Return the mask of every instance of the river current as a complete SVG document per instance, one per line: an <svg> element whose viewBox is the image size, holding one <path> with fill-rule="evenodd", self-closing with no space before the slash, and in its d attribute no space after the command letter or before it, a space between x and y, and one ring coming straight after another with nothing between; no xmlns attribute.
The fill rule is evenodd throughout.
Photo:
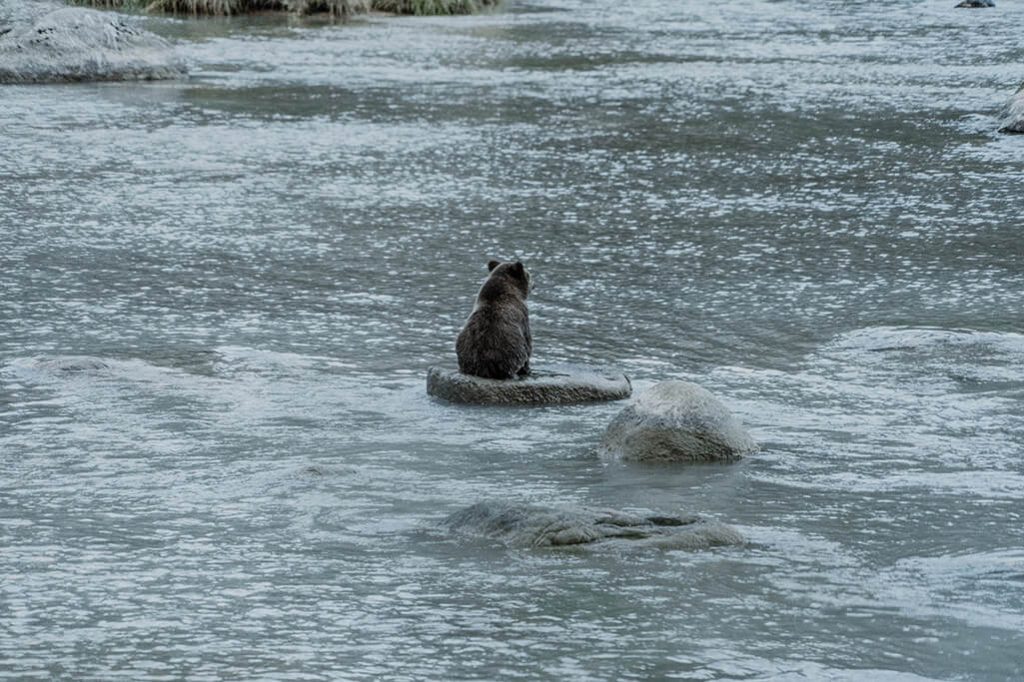
<svg viewBox="0 0 1024 682"><path fill-rule="evenodd" d="M879 2L532 0L483 16L432 19L369 17L342 24L268 16L202 20L139 18L176 43L192 74L177 82L0 87L0 679L136 680L500 679L1005 680L1024 678L1024 194L1024 138L996 134L998 112L1024 76L1024 4L1007 0L988 10L952 10L953 0ZM425 396L426 368L454 360L453 340L492 258L521 258L531 272L535 364L574 361L621 367L639 390L668 378L695 381L717 394L749 428L763 450L731 466L658 467L601 463L595 445L621 403L530 409L453 407ZM484 499L706 515L739 528L750 544L708 551L522 549L445 534L437 525L448 513Z"/></svg>

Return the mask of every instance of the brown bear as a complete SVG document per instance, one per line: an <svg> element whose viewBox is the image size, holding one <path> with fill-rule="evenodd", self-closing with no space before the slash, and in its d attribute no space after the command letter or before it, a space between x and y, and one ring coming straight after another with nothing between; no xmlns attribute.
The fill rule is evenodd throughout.
<svg viewBox="0 0 1024 682"><path fill-rule="evenodd" d="M526 300L530 287L530 278L521 262L510 263L493 260L488 263L490 274L480 290L474 308L456 342L459 371L466 374L495 379L510 379L530 374L529 366L532 344Z"/></svg>

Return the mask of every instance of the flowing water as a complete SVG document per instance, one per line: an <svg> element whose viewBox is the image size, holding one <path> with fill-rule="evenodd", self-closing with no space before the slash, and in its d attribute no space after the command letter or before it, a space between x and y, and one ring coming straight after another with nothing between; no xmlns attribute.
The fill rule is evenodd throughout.
<svg viewBox="0 0 1024 682"><path fill-rule="evenodd" d="M203 20L144 19L148 28L176 41L192 76L179 82L0 87L0 678L80 680L761 679L1009 680L1024 677L1024 195L1024 139L995 134L999 111L1024 75L1024 3L1000 0L995 10L952 10L953 0L887 2L533 0L487 16L434 19L366 18L342 25L272 16ZM723 399L764 447L736 465L675 468L602 464L595 452L601 431L623 404L527 409L453 407L426 397L426 367L454 359L453 344L491 257L522 258L532 273L535 362L578 361L622 367L640 389L670 377L697 381ZM437 525L449 513L485 498L706 515L740 528L749 545L703 552L521 549L446 535Z"/></svg>

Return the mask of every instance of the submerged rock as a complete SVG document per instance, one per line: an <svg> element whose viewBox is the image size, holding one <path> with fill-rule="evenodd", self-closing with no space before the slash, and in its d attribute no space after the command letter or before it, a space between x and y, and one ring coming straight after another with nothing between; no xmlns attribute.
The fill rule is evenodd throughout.
<svg viewBox="0 0 1024 682"><path fill-rule="evenodd" d="M1005 108L1001 122L1000 132L1007 133L1024 134L1024 83L1018 89L1014 97Z"/></svg>
<svg viewBox="0 0 1024 682"><path fill-rule="evenodd" d="M623 409L611 423L604 434L600 448L601 456L632 461L661 462L727 462L739 459L742 455L757 450L757 445L738 421L718 399L705 389L693 383L673 380L660 383L641 393L634 403Z"/></svg>
<svg viewBox="0 0 1024 682"><path fill-rule="evenodd" d="M536 506L499 501L484 501L452 514L442 523L453 532L491 538L513 547L561 547L612 541L670 549L704 549L717 546L744 544L744 539L738 531L722 523L697 516L647 516L618 511Z"/></svg>
<svg viewBox="0 0 1024 682"><path fill-rule="evenodd" d="M547 367L534 368L528 376L509 380L495 380L463 374L452 368L430 367L427 377L427 394L455 403L472 404L517 404L550 405L617 400L629 397L631 393L631 384L628 378L620 372L578 365L556 365Z"/></svg>
<svg viewBox="0 0 1024 682"><path fill-rule="evenodd" d="M105 361L99 358L88 356L57 356L55 357L40 357L35 359L32 365L35 369L58 373L71 373L105 371L110 369L110 365Z"/></svg>
<svg viewBox="0 0 1024 682"><path fill-rule="evenodd" d="M73 81L146 80L175 78L184 75L185 70L167 41L134 25L127 17L112 13L40 2L0 0L0 83L32 83Z"/></svg>
<svg viewBox="0 0 1024 682"><path fill-rule="evenodd" d="M982 8L995 7L995 3L994 0L964 0L955 6L957 8Z"/></svg>

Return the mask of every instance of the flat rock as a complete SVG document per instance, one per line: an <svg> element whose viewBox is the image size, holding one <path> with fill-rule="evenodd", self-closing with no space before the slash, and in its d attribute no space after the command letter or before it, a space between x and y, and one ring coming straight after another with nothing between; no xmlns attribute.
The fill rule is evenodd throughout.
<svg viewBox="0 0 1024 682"><path fill-rule="evenodd" d="M671 516L640 514L612 510L590 509L583 507L553 507L490 500L480 502L455 513L445 519L443 525L456 534L481 537L496 540L511 547L561 547L610 543L669 549L706 549L711 547L743 544L745 540L738 531L722 523L695 515Z"/></svg>
<svg viewBox="0 0 1024 682"><path fill-rule="evenodd" d="M166 40L138 27L135 21L123 15L78 7L67 7L47 2L0 0L0 83L33 83L79 81L144 80L175 78L184 75L185 69Z"/></svg>
<svg viewBox="0 0 1024 682"><path fill-rule="evenodd" d="M1013 98L1004 109L1000 125L1000 132L1020 134L1024 134L1024 84L1022 84Z"/></svg>
<svg viewBox="0 0 1024 682"><path fill-rule="evenodd" d="M717 398L705 389L694 383L673 380L659 383L639 395L633 404L626 406L610 423L603 437L599 450L602 457L632 461L659 462L729 462L757 449L757 445L739 422Z"/></svg>
<svg viewBox="0 0 1024 682"><path fill-rule="evenodd" d="M495 380L463 374L452 368L430 367L427 377L427 394L454 403L488 405L552 405L617 400L629 397L632 389L630 381L623 373L603 368L578 365L553 365L534 368L529 376L510 380Z"/></svg>

